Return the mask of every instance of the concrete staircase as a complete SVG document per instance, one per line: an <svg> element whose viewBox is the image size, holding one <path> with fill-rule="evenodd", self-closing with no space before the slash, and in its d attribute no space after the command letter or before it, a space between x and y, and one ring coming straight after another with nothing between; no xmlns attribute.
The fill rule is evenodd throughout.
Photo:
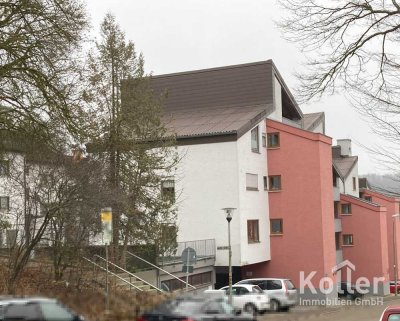
<svg viewBox="0 0 400 321"><path fill-rule="evenodd" d="M153 288L151 288L151 286L136 278L127 273L123 272L124 273L117 273L116 272L117 276L111 276L115 281L115 286L122 289L127 290L135 290L140 291L137 289L148 292L157 292L157 290Z"/></svg>

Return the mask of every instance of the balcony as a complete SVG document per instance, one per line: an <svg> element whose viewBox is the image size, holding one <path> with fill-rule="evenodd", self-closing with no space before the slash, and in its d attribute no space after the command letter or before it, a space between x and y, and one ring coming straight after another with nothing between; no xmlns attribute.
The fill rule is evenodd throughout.
<svg viewBox="0 0 400 321"><path fill-rule="evenodd" d="M336 250L336 264L338 264L342 262L343 262L343 255L342 250Z"/></svg>
<svg viewBox="0 0 400 321"><path fill-rule="evenodd" d="M342 231L341 219L336 218L334 219L335 233L339 232L343 232Z"/></svg>

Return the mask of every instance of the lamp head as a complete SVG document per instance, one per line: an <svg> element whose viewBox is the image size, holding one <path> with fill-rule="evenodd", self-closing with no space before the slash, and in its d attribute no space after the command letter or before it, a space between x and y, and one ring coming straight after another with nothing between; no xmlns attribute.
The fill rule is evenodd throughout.
<svg viewBox="0 0 400 321"><path fill-rule="evenodd" d="M224 210L226 214L226 219L228 222L229 223L232 219L232 215L233 211L237 208L225 208L221 209Z"/></svg>

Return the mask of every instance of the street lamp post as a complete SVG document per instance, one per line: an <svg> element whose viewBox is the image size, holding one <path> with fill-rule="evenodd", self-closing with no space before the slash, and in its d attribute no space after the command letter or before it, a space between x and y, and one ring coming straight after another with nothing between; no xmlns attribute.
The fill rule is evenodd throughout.
<svg viewBox="0 0 400 321"><path fill-rule="evenodd" d="M398 271L397 252L397 233L396 222L396 218L400 217L400 214L394 214L396 215L392 215L393 219L393 246L394 262L394 266L395 286L395 296L399 295L398 294Z"/></svg>
<svg viewBox="0 0 400 321"><path fill-rule="evenodd" d="M229 268L228 272L229 282L229 303L232 304L232 253L231 246L230 227L230 223L232 219L232 213L235 208L223 208L226 214L226 219L228 223L228 239L229 259Z"/></svg>

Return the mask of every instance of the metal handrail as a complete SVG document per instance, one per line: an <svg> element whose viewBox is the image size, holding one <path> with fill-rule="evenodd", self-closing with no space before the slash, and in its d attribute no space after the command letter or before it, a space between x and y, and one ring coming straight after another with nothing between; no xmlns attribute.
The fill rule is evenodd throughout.
<svg viewBox="0 0 400 321"><path fill-rule="evenodd" d="M172 274L165 270L142 258L128 251L126 253L136 258L137 258L161 271L171 276L176 279L195 290L197 290L197 288L190 284L186 282Z"/></svg>
<svg viewBox="0 0 400 321"><path fill-rule="evenodd" d="M144 280L131 272L128 271L110 261L108 261L108 263L124 272L146 284L160 292L164 292L163 290ZM99 258L106 262L107 262L107 260L101 256L96 254L94 256Z"/></svg>
<svg viewBox="0 0 400 321"><path fill-rule="evenodd" d="M143 289L141 289L125 279L114 273L110 271L107 271L107 269L98 264L91 260L85 257L82 258L85 259L85 260L110 274L116 277L133 287L139 291L143 292Z"/></svg>

